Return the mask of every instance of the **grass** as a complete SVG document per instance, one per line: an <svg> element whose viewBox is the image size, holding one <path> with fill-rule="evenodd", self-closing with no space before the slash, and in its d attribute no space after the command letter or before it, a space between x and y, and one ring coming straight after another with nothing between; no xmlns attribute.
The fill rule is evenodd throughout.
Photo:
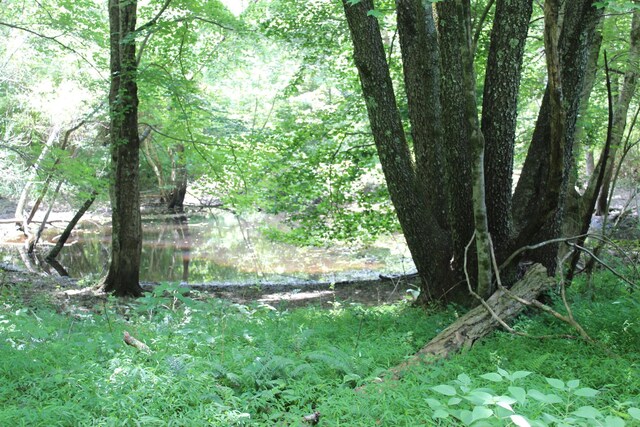
<svg viewBox="0 0 640 427"><path fill-rule="evenodd" d="M497 332L465 352L444 361L412 367L401 379L378 384L374 382L388 368L400 363L456 318L455 308L427 312L404 303L374 307L335 304L332 308L313 307L288 311L263 305L244 306L210 298L187 298L169 285L140 300L126 303L111 300L98 310L63 313L43 297L24 306L16 286L0 286L0 426L29 426L159 426L304 425L301 418L318 410L321 414L320 426L375 426L462 425L463 410L481 416L485 407L493 408L491 417L481 418L471 425L509 425L511 421L500 414L495 402L476 402L478 395L495 397L526 390L525 400L504 400L534 425L555 425L552 416L568 425L606 425L617 418L629 425L640 425L632 408L640 408L640 307L635 294L628 294L616 278L603 273L598 279L598 298L594 301L582 295L580 283L569 291L575 317L600 344L592 345L579 340L556 339L538 340ZM566 326L549 317L532 314L519 320L515 327L533 335L571 333ZM150 346L150 355L125 345L122 338L124 330ZM530 372L511 382L506 375L516 372ZM599 412L589 418L585 406ZM553 398L536 398L537 392ZM353 390L365 384L363 391Z"/></svg>

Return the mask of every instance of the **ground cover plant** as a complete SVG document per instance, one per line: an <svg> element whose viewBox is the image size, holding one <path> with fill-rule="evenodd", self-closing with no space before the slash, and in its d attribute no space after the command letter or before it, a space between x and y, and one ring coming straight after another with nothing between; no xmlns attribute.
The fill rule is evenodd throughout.
<svg viewBox="0 0 640 427"><path fill-rule="evenodd" d="M395 380L384 376L385 370L402 362L462 313L457 307L434 308L427 312L406 302L372 307L337 301L329 306L292 309L256 304L243 305L217 299L165 284L137 301L124 302L111 298L89 309L56 303L46 297L24 300L24 289L3 282L0 286L0 425L50 426L55 425L140 425L149 426L308 425L302 417L319 412L321 426L408 425L640 425L640 343L639 306L635 294L629 293L613 275L603 273L596 277L597 297L594 302L578 282L568 293L575 316L598 343L590 344L578 339L535 339L499 332L447 360L415 365ZM528 313L516 323L515 328L533 335L568 334L566 325L543 315ZM148 345L148 353L124 344L124 331Z"/></svg>

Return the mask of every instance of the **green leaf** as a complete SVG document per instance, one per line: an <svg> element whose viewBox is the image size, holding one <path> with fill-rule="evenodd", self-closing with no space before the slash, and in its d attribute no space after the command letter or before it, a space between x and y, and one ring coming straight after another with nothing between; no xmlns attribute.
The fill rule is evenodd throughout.
<svg viewBox="0 0 640 427"><path fill-rule="evenodd" d="M477 406L473 409L472 416L472 422L474 422L481 419L485 419L491 417L493 414L493 410L490 409L484 406Z"/></svg>
<svg viewBox="0 0 640 427"><path fill-rule="evenodd" d="M438 400L431 398L426 398L425 400L429 406L433 409L435 409L440 408L444 406L443 403Z"/></svg>
<svg viewBox="0 0 640 427"><path fill-rule="evenodd" d="M440 385L432 387L432 391L433 390L441 394L448 396L454 396L456 395L456 391L454 387L449 385Z"/></svg>
<svg viewBox="0 0 640 427"><path fill-rule="evenodd" d="M460 383L464 385L468 385L471 383L471 379L467 374L463 373L458 375L457 379Z"/></svg>
<svg viewBox="0 0 640 427"><path fill-rule="evenodd" d="M499 368L497 368L497 373L503 377L508 377L509 375L509 374L506 370Z"/></svg>
<svg viewBox="0 0 640 427"><path fill-rule="evenodd" d="M494 402L493 401L494 395L478 389L471 392L465 398L471 402L477 405L482 405Z"/></svg>
<svg viewBox="0 0 640 427"><path fill-rule="evenodd" d="M510 375L510 379L513 380L524 378L531 374L533 372L527 371L516 371Z"/></svg>
<svg viewBox="0 0 640 427"><path fill-rule="evenodd" d="M562 399L556 395L552 394L545 394L535 389L533 389L528 391L528 395L534 399L544 403L548 403L550 404L557 403L563 403Z"/></svg>
<svg viewBox="0 0 640 427"><path fill-rule="evenodd" d="M384 18L384 14L378 10L376 9L374 9L367 12L367 16L372 16L378 19Z"/></svg>
<svg viewBox="0 0 640 427"><path fill-rule="evenodd" d="M607 416L605 419L604 425L608 427L624 427L625 423L623 419L619 417L611 416Z"/></svg>
<svg viewBox="0 0 640 427"><path fill-rule="evenodd" d="M591 406L582 406L572 413L574 414L574 415L582 418L591 419L597 419L597 418L602 416L601 412L595 408Z"/></svg>
<svg viewBox="0 0 640 427"><path fill-rule="evenodd" d="M352 6L357 4L361 2L363 0L347 0L347 3Z"/></svg>
<svg viewBox="0 0 640 427"><path fill-rule="evenodd" d="M635 419L640 420L640 409L638 408L632 407L628 409L629 416L630 415Z"/></svg>
<svg viewBox="0 0 640 427"><path fill-rule="evenodd" d="M595 397L599 392L600 391L590 388L581 388L574 391L573 392L575 395L583 397Z"/></svg>
<svg viewBox="0 0 640 427"><path fill-rule="evenodd" d="M517 402L517 400L511 397L507 396L499 396L494 399L495 404L510 411L511 412L515 412L512 407L511 405L512 405Z"/></svg>
<svg viewBox="0 0 640 427"><path fill-rule="evenodd" d="M580 382L579 378L574 380L572 380L568 381L566 385L571 389L574 389L578 387Z"/></svg>
<svg viewBox="0 0 640 427"><path fill-rule="evenodd" d="M514 386L508 387L508 389L512 395L519 403L524 404L526 401L526 392L523 388Z"/></svg>
<svg viewBox="0 0 640 427"><path fill-rule="evenodd" d="M531 427L531 425L523 416L519 415L512 415L509 417L514 424L519 427Z"/></svg>
<svg viewBox="0 0 640 427"><path fill-rule="evenodd" d="M448 400L447 405L451 406L459 404L462 400L462 399L457 397L453 397Z"/></svg>
<svg viewBox="0 0 640 427"><path fill-rule="evenodd" d="M446 411L442 409L439 409L435 410L432 417L435 418L437 418L444 419L449 417L449 413Z"/></svg>
<svg viewBox="0 0 640 427"><path fill-rule="evenodd" d="M494 382L501 382L503 378L500 374L493 372L495 373L488 373L480 376L481 378Z"/></svg>
<svg viewBox="0 0 640 427"><path fill-rule="evenodd" d="M565 388L565 383L562 381L558 379L552 378L546 378L546 381L553 387L560 390L564 390Z"/></svg>

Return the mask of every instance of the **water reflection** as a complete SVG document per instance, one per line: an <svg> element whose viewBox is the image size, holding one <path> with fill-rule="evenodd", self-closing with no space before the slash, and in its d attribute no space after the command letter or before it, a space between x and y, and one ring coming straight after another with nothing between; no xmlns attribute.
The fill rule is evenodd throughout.
<svg viewBox="0 0 640 427"><path fill-rule="evenodd" d="M402 238L388 238L385 242L360 251L354 251L345 247L317 248L304 248L268 240L260 232L260 228L267 223L274 224L274 218L263 216L244 219L227 212L218 210L206 214L196 215L156 215L143 217L143 245L141 261L141 280L151 282L169 281L250 283L303 281L323 281L374 278L381 273L406 273L414 269ZM61 274L67 273L74 278L103 275L107 272L111 237L111 227L85 221L79 225L58 257L58 266L47 265L39 256L31 257L19 250L20 245L0 247L0 258L5 262L13 263L30 270ZM61 229L49 229L43 236L44 240L53 245ZM49 248L45 247L39 251L44 254Z"/></svg>

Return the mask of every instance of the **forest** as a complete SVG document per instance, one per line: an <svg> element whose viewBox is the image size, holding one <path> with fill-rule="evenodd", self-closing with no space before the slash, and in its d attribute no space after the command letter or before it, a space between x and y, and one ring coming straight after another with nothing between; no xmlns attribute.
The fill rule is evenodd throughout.
<svg viewBox="0 0 640 427"><path fill-rule="evenodd" d="M0 0L0 232L0 426L640 426L640 220L640 94L640 0L78 0Z"/></svg>

